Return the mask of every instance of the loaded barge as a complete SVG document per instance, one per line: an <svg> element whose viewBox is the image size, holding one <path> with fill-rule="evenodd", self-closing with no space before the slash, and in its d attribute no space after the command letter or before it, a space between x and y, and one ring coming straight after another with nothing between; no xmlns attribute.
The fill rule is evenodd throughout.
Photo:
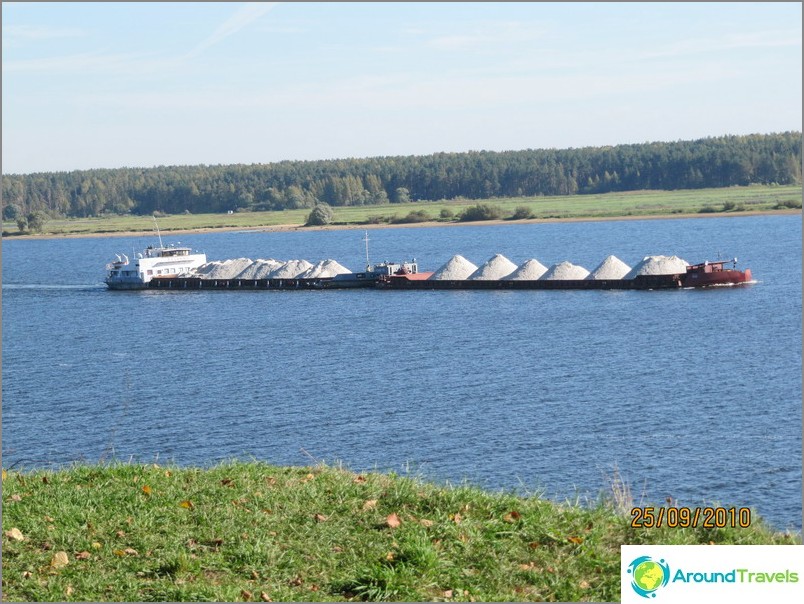
<svg viewBox="0 0 804 604"><path fill-rule="evenodd" d="M495 290L505 289L548 290L646 290L696 288L745 284L752 281L751 269L737 270L735 260L731 268L726 267L729 261L704 262L686 267L686 273L651 275L639 275L632 279L594 279L568 280L564 279L512 280L431 280L431 272L419 272L415 261L400 264L390 263L380 263L362 273L352 273L323 278L305 279L211 279L199 277L168 275L156 275L147 282L146 287L152 289L279 290L365 288L388 290Z"/></svg>

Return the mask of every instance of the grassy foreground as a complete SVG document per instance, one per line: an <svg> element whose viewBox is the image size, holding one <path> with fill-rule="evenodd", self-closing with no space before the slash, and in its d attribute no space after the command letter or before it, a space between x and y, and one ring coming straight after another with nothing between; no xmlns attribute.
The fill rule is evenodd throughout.
<svg viewBox="0 0 804 604"><path fill-rule="evenodd" d="M617 512L613 500L590 507L556 504L539 498L487 492L471 487L437 486L409 478L374 473L359 475L334 467L291 468L235 462L205 470L147 465L81 466L62 471L3 472L3 600L20 601L294 601L375 600L438 601L617 601L619 597L619 544L788 544L800 542L800 537L775 533L755 520L751 529L631 529L629 517Z"/></svg>
<svg viewBox="0 0 804 604"><path fill-rule="evenodd" d="M674 215L737 214L748 211L767 212L801 207L802 189L801 185L778 186L753 185L745 187L667 191L636 191L589 195L437 201L373 206L334 207L334 226L346 226L392 223L412 213L421 212L426 219L448 224L456 222L459 214L468 207L483 203L498 207L504 218L510 217L517 208L526 208L532 217L537 220L629 217ZM302 227L310 211L306 209L225 214L171 215L158 219L162 232L202 229L230 229L287 226ZM154 231L151 216L105 216L79 219L53 219L47 222L43 233L53 235L88 235ZM15 223L4 222L3 233L15 237L19 232ZM453 217L441 218L442 210Z"/></svg>

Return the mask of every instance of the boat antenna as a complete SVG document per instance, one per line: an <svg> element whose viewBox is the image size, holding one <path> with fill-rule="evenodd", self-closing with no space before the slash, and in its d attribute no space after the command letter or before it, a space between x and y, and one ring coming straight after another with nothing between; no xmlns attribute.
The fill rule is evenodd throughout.
<svg viewBox="0 0 804 604"><path fill-rule="evenodd" d="M162 241L161 236L158 225L155 214L152 217L154 221L155 226L159 241L160 248L164 248Z"/></svg>
<svg viewBox="0 0 804 604"><path fill-rule="evenodd" d="M367 273L370 269L369 252L368 242L369 243L368 231L366 229L364 238L366 253L366 267Z"/></svg>

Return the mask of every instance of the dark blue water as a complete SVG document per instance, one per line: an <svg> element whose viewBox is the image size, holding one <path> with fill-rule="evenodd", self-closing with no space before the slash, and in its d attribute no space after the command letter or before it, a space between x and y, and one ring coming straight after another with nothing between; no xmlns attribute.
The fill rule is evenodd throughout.
<svg viewBox="0 0 804 604"><path fill-rule="evenodd" d="M546 265L568 259L591 270L610 253L633 266L646 254L676 254L691 262L736 255L758 280L755 285L702 291L491 291L107 292L102 285L103 265L115 255L153 243L152 237L3 241L3 466L30 467L115 459L209 465L232 457L306 466L315 458L355 469L409 471L433 481L467 481L492 489L516 489L557 499L596 497L606 491L616 466L640 503L677 499L681 505L721 504L752 507L779 529L801 528L801 219L798 215L676 220L371 230L371 261L417 258L423 270L437 268L457 252L478 264L500 252L518 264L534 256ZM335 259L357 271L365 262L361 231L224 233L178 237L181 242L205 251L209 258Z"/></svg>

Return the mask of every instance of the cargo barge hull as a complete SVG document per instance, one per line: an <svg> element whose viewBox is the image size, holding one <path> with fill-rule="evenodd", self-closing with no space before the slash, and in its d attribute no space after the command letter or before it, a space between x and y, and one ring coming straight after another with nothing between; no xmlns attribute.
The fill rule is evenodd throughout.
<svg viewBox="0 0 804 604"><path fill-rule="evenodd" d="M158 277L151 280L147 286L152 289L207 290L317 290L355 288L368 288L398 290L649 290L695 288L744 284L752 281L751 270L724 269L722 262L691 265L684 274L640 275L632 279L534 280L434 280L428 279L431 273L381 275L370 279L365 272L350 278L280 279L212 279L196 277Z"/></svg>
<svg viewBox="0 0 804 604"><path fill-rule="evenodd" d="M151 280L147 285L149 289L204 290L315 290L339 288L368 288L376 286L374 281L351 281L342 285L336 285L333 278L297 279L213 279L191 277L159 277Z"/></svg>

